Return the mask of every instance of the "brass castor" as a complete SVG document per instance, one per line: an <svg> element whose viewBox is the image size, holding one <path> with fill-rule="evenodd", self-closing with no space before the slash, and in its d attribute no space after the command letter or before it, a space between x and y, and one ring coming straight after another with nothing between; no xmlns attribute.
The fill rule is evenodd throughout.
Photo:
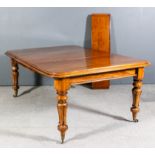
<svg viewBox="0 0 155 155"><path fill-rule="evenodd" d="M138 123L140 121L138 119L134 119L133 122Z"/></svg>

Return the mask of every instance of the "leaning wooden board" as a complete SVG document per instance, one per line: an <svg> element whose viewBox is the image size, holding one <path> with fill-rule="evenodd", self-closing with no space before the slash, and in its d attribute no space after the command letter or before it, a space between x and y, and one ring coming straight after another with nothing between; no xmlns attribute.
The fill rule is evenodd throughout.
<svg viewBox="0 0 155 155"><path fill-rule="evenodd" d="M91 24L92 22L91 29L91 45L93 50L94 48L93 54L96 55L95 51L96 52L102 52L104 56L105 54L105 59L103 60L103 64L108 65L110 64L110 15L108 14L92 14L91 19ZM108 89L110 85L110 81L108 80L104 81L98 82L93 82L92 84L92 88L95 89Z"/></svg>

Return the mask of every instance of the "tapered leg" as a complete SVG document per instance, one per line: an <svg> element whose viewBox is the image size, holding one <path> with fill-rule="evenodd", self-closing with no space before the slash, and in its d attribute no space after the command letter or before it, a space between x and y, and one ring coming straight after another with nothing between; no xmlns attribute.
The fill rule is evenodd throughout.
<svg viewBox="0 0 155 155"><path fill-rule="evenodd" d="M13 59L11 60L12 66L12 85L14 92L13 96L16 97L17 97L18 93L19 86L18 83L19 72L18 71L18 63Z"/></svg>
<svg viewBox="0 0 155 155"><path fill-rule="evenodd" d="M67 92L58 92L60 91L57 92L58 96L58 102L57 106L59 118L59 123L58 128L59 132L60 130L62 143L64 142L65 134L65 133L68 128L67 122L66 122L67 106L68 106L67 103Z"/></svg>
<svg viewBox="0 0 155 155"><path fill-rule="evenodd" d="M64 142L66 130L68 129L67 120L66 121L67 115L67 106L68 108L67 99L67 91L69 88L68 81L64 80L55 80L54 83L58 96L57 95L58 104L57 102L57 107L59 118L58 130L59 130L61 135L61 139L62 143Z"/></svg>
<svg viewBox="0 0 155 155"><path fill-rule="evenodd" d="M138 111L139 113L139 108L140 98L142 91L141 89L142 85L142 81L144 74L144 70L143 68L139 68L138 70L137 68L137 76L134 77L133 87L132 91L133 99L133 103L131 109L132 114L133 118L134 123L135 122L138 122L137 115Z"/></svg>

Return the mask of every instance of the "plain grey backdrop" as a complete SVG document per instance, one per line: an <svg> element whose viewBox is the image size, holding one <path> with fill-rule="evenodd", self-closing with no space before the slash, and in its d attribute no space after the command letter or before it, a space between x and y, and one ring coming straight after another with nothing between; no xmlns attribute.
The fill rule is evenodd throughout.
<svg viewBox="0 0 155 155"><path fill-rule="evenodd" d="M155 83L155 8L0 8L0 85L11 85L11 74L10 61L4 54L7 50L12 49L53 46L64 45L78 45L86 47L90 47L90 33L91 23L89 15L93 13L111 13L111 52L149 60L152 64L148 69L146 67L144 83ZM39 76L40 75L35 74L30 71L20 67L20 85L37 85L42 84L47 85L51 85L53 81L51 79ZM131 78L129 79L122 79L113 81L112 83L119 84L123 83L124 84L131 82Z"/></svg>

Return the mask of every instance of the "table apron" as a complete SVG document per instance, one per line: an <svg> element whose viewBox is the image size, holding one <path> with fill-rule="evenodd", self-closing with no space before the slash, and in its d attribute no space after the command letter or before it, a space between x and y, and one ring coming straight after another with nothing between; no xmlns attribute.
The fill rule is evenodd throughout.
<svg viewBox="0 0 155 155"><path fill-rule="evenodd" d="M108 72L96 74L86 75L75 77L70 77L69 80L71 84L82 84L92 82L107 80L116 79L120 78L131 77L136 76L136 68L132 69L128 69L126 70L114 71Z"/></svg>

